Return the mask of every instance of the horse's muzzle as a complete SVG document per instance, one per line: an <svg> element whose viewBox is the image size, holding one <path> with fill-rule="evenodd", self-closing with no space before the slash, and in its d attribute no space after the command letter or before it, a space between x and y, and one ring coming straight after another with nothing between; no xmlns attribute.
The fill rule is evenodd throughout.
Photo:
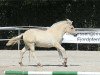
<svg viewBox="0 0 100 75"><path fill-rule="evenodd" d="M74 33L71 35L76 36L77 36L77 33Z"/></svg>

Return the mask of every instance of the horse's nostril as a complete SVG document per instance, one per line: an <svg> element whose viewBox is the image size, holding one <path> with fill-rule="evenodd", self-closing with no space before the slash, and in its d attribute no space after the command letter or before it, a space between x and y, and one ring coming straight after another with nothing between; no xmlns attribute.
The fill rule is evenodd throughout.
<svg viewBox="0 0 100 75"><path fill-rule="evenodd" d="M77 36L77 34L74 34L74 36Z"/></svg>

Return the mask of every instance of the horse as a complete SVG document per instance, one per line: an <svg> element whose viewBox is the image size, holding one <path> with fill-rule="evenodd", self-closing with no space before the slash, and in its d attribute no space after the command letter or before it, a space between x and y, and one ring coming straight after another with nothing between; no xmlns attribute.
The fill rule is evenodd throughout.
<svg viewBox="0 0 100 75"><path fill-rule="evenodd" d="M32 56L35 60L35 62L36 62L38 66L42 66L35 53L35 47L43 47L47 48L54 47L56 48L60 57L63 61L63 66L67 67L67 57L65 49L61 46L62 41L64 33L65 34L70 34L74 35L75 33L75 29L73 25L72 24L73 21L72 21L68 19L66 20L60 21L55 23L50 27L46 30L32 29L27 30L23 33L18 36L11 38L6 44L6 46L15 45L13 44L17 43L17 41L21 39L22 36L23 38L23 40L25 45L21 51L20 55L20 59L19 62L20 66L24 66L23 65L22 61L24 53L28 50L30 50L30 52Z"/></svg>

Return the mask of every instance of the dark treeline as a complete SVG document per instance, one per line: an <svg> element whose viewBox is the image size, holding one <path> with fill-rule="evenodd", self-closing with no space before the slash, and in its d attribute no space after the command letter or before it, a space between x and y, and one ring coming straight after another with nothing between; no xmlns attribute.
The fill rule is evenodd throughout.
<svg viewBox="0 0 100 75"><path fill-rule="evenodd" d="M100 28L100 0L0 0L0 26L4 27L5 26L47 26L45 27L50 26L54 23L61 20L65 20L67 18L73 20L74 26L77 28ZM18 34L16 31L0 31L1 32L0 34L4 36L0 36L0 38L10 38ZM94 50L98 50L99 45L81 45L80 43L79 49L83 49L81 50L87 49ZM75 45L73 44L69 45L68 43L67 48L66 45L62 45L65 47L68 49L76 49L76 43ZM2 45L6 45L5 44L4 42L0 42L1 45L0 46L1 49L5 47L1 47Z"/></svg>
<svg viewBox="0 0 100 75"><path fill-rule="evenodd" d="M100 1L98 0L0 0L0 26L24 26L28 25L37 26L51 26L51 24L60 20L64 20L64 19L68 18L74 21L74 23L75 27L79 28L79 27L81 28L86 27L84 28L89 27L100 27L99 25L100 23Z"/></svg>

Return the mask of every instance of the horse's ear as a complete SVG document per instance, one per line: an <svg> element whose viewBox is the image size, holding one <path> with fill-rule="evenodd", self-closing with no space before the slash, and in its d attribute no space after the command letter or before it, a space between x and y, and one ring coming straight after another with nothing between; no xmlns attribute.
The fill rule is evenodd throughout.
<svg viewBox="0 0 100 75"><path fill-rule="evenodd" d="M74 22L69 19L66 19L66 21L73 23Z"/></svg>
<svg viewBox="0 0 100 75"><path fill-rule="evenodd" d="M71 22L73 22L68 19L65 20L69 23Z"/></svg>
<svg viewBox="0 0 100 75"><path fill-rule="evenodd" d="M66 21L69 21L69 19L66 19Z"/></svg>
<svg viewBox="0 0 100 75"><path fill-rule="evenodd" d="M68 19L66 19L67 23L73 24L72 23L74 22Z"/></svg>

